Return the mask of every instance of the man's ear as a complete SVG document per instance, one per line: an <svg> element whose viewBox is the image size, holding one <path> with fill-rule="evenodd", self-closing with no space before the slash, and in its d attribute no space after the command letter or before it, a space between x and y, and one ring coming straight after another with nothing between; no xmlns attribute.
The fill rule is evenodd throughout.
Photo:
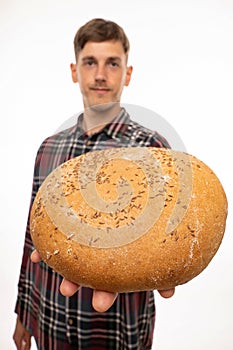
<svg viewBox="0 0 233 350"><path fill-rule="evenodd" d="M78 82L77 73L77 71L76 64L71 63L70 66L72 78L72 80L75 84L76 83Z"/></svg>
<svg viewBox="0 0 233 350"><path fill-rule="evenodd" d="M133 69L133 68L134 67L130 66L128 67L127 68L126 75L125 86L128 86L130 82Z"/></svg>

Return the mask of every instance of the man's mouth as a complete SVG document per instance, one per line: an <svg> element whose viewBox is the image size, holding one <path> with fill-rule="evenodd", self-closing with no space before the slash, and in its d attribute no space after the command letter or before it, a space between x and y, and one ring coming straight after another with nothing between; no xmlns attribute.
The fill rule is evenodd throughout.
<svg viewBox="0 0 233 350"><path fill-rule="evenodd" d="M94 91L99 94L104 94L110 91L110 89L106 87L93 87L89 88L93 91Z"/></svg>

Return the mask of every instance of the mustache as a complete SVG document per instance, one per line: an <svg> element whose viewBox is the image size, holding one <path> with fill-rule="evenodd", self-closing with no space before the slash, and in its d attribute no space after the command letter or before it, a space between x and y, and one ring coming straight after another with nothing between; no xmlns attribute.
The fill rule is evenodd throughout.
<svg viewBox="0 0 233 350"><path fill-rule="evenodd" d="M91 89L104 88L111 90L110 89L110 88L107 84L103 82L104 83L99 82L99 83L94 84L90 86Z"/></svg>

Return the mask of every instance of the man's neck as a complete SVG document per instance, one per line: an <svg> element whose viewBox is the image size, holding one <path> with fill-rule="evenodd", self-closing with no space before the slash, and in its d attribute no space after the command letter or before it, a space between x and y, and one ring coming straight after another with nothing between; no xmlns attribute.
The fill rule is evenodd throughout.
<svg viewBox="0 0 233 350"><path fill-rule="evenodd" d="M107 124L111 123L120 112L121 109L119 101L114 103L111 103L99 105L96 105L91 107L85 108L83 122L83 127L87 134L88 135L90 135L99 131L104 128Z"/></svg>

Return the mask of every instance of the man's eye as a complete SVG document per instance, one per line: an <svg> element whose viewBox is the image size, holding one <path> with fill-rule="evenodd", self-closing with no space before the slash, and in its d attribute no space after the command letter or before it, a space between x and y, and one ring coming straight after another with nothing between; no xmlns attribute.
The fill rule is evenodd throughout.
<svg viewBox="0 0 233 350"><path fill-rule="evenodd" d="M118 63L114 62L112 62L109 64L113 67L118 67L119 66Z"/></svg>
<svg viewBox="0 0 233 350"><path fill-rule="evenodd" d="M85 65L89 66L93 66L95 62L93 60L89 60L85 62Z"/></svg>

